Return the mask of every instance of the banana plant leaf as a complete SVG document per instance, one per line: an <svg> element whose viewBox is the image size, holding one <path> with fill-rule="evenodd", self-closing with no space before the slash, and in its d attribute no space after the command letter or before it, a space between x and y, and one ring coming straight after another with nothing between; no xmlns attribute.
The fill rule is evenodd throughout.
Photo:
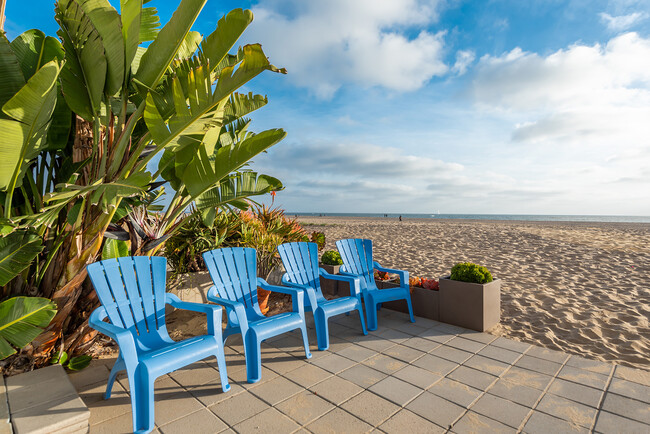
<svg viewBox="0 0 650 434"><path fill-rule="evenodd" d="M0 287L5 285L29 266L36 257L43 249L42 239L37 235L23 230L18 230L0 238Z"/></svg>
<svg viewBox="0 0 650 434"><path fill-rule="evenodd" d="M56 305L49 299L38 297L28 297L20 296L3 301L0 305L0 359L3 359L17 352L12 346L22 348L36 338L50 322L56 313Z"/></svg>
<svg viewBox="0 0 650 434"><path fill-rule="evenodd" d="M129 243L126 241L117 240L117 239L108 238L106 240L101 254L102 260L109 259L116 259L114 258L129 256Z"/></svg>

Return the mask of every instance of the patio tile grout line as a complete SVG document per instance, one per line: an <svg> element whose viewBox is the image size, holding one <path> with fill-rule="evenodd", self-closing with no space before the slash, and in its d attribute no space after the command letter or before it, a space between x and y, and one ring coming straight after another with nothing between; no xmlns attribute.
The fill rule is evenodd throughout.
<svg viewBox="0 0 650 434"><path fill-rule="evenodd" d="M591 434L595 431L595 427L602 411L602 406L606 397L609 392L608 390L613 379L614 375L617 365L613 364L610 370L609 376L607 381L604 387L596 409L596 414L593 420L590 429Z"/></svg>

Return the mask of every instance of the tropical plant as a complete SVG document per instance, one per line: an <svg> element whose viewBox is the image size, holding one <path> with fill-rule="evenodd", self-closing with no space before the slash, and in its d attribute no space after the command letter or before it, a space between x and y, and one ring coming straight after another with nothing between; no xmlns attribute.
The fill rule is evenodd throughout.
<svg viewBox="0 0 650 434"><path fill-rule="evenodd" d="M491 274L486 267L477 265L477 264L466 262L464 263L458 263L452 267L451 272L450 279L453 280L482 284L491 282L493 278Z"/></svg>
<svg viewBox="0 0 650 434"><path fill-rule="evenodd" d="M87 326L88 313L98 305L92 287L84 285L86 265L98 259L108 228L136 208L162 177L175 191L169 207L156 224L157 235L167 235L180 228L183 214L191 203L209 220L218 208L242 205L245 198L283 188L277 179L251 171L245 166L252 158L280 141L286 134L277 128L256 134L247 131L249 121L243 117L268 103L265 96L236 93L236 90L264 71L287 72L270 64L258 43L240 47L234 54L228 53L253 19L252 12L236 8L218 21L216 30L205 38L190 29L207 0L182 0L169 22L160 29L155 8L143 7L143 0L121 0L121 15L105 0L59 0L54 7L60 41L37 30L29 30L10 42L0 34L0 205L0 254L0 282L3 297L28 291L53 299L59 310L46 330L34 340L35 354L44 363L61 341L64 351L73 354L90 346L94 333ZM148 250L140 250L149 255L162 247L162 240ZM153 174L149 171L155 158L161 158Z"/></svg>
<svg viewBox="0 0 650 434"><path fill-rule="evenodd" d="M321 263L325 264L326 265L331 265L335 266L344 264L343 263L343 261L339 252L334 250L328 250L323 253L321 257Z"/></svg>
<svg viewBox="0 0 650 434"><path fill-rule="evenodd" d="M13 347L22 348L28 344L42 332L44 328L48 326L56 312L56 306L49 299L37 297L26 297L20 296L3 301L0 305L0 359L3 359L17 352Z"/></svg>
<svg viewBox="0 0 650 434"><path fill-rule="evenodd" d="M326 242L326 238L325 233L317 231L312 232L312 233L310 238L311 242L316 243L318 248L319 252L323 250L325 246Z"/></svg>
<svg viewBox="0 0 650 434"><path fill-rule="evenodd" d="M67 353L67 352L64 351L55 353L55 354L50 361L51 364L60 364L65 368L71 371L77 371L81 370L85 368L89 365L92 360L92 357L88 355L82 355L70 358Z"/></svg>

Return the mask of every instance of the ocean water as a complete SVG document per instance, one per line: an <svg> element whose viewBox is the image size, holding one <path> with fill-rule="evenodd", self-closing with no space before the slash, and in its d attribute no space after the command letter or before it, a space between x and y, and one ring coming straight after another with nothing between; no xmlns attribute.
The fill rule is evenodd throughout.
<svg viewBox="0 0 650 434"><path fill-rule="evenodd" d="M634 223L650 223L650 216L633 216L577 215L535 215L513 214L403 214L389 213L385 214L377 213L321 213L287 212L286 215L309 216L327 216L350 217L373 217L382 218L384 217L396 219L401 215L403 219L416 218L446 219L491 220L522 221L574 222L611 222Z"/></svg>

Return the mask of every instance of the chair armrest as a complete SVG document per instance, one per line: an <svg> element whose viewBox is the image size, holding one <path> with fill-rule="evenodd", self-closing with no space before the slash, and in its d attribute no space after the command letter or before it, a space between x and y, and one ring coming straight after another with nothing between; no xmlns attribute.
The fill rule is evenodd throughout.
<svg viewBox="0 0 650 434"><path fill-rule="evenodd" d="M291 282L288 278L288 273L286 273L281 277L282 284L288 287L304 290L306 292L309 303L312 308L316 309L318 305L316 294L316 289L308 285L300 284L295 282Z"/></svg>
<svg viewBox="0 0 650 434"><path fill-rule="evenodd" d="M208 334L217 336L221 342L221 326L222 312L223 310L221 306L204 304L200 303L184 302L178 298L175 294L167 293L166 294L165 302L175 308L185 310L203 313L207 315Z"/></svg>
<svg viewBox="0 0 650 434"><path fill-rule="evenodd" d="M217 295L216 286L212 285L208 291L207 295L207 299L212 302L225 306L228 312L230 310L235 312L235 314L239 322L240 326L247 324L248 321L245 307L243 303L222 298Z"/></svg>
<svg viewBox="0 0 650 434"><path fill-rule="evenodd" d="M405 270L393 269L382 267L376 260L373 264L374 269L378 271L391 273L399 275L400 279L400 287L404 287L409 288L409 272Z"/></svg>
<svg viewBox="0 0 650 434"><path fill-rule="evenodd" d="M356 296L360 294L360 281L358 276L350 275L347 273L344 275L339 274L339 275L330 274L322 268L319 268L319 275L326 279L348 282L353 291L351 292Z"/></svg>
<svg viewBox="0 0 650 434"><path fill-rule="evenodd" d="M258 277L258 286L265 290L267 290L287 294L292 296L293 311L300 312L301 316L304 316L304 293L305 291L301 288L293 288L268 284L264 279Z"/></svg>
<svg viewBox="0 0 650 434"><path fill-rule="evenodd" d="M137 363L137 352L134 338L131 332L128 330L110 323L103 321L108 315L104 306L100 306L91 313L88 322L91 327L108 336L117 342L122 356L127 363Z"/></svg>

